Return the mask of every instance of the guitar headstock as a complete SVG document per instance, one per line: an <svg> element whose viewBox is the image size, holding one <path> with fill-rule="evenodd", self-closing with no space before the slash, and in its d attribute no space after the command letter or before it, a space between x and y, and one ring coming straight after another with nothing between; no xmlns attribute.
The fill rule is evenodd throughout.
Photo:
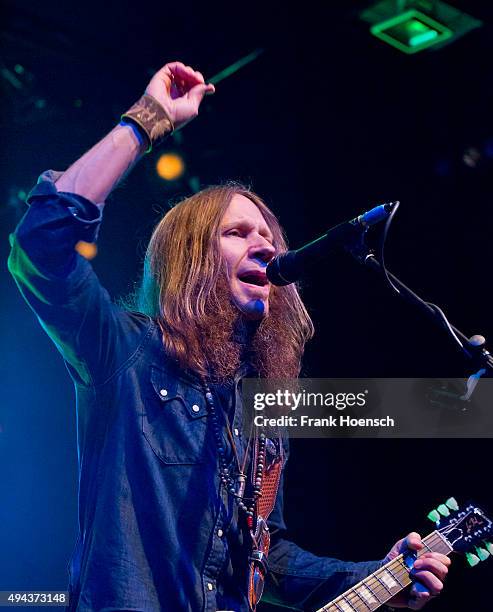
<svg viewBox="0 0 493 612"><path fill-rule="evenodd" d="M449 498L445 503L440 505L428 514L428 518L434 522L437 530L454 551L464 553L470 565L473 566L493 555L493 544L488 539L493 533L493 524L481 508L473 504L469 504L463 508L459 506L454 498Z"/></svg>

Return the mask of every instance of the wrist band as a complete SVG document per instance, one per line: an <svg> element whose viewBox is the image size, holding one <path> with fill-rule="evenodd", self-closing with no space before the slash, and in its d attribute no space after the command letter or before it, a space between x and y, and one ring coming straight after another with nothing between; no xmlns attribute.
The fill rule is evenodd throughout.
<svg viewBox="0 0 493 612"><path fill-rule="evenodd" d="M148 147L145 153L149 153L153 147L158 145L164 140L166 136L172 133L174 129L173 123L162 106L154 97L146 93L125 113L121 116L121 120L125 122L130 122L138 127L146 138L148 142Z"/></svg>

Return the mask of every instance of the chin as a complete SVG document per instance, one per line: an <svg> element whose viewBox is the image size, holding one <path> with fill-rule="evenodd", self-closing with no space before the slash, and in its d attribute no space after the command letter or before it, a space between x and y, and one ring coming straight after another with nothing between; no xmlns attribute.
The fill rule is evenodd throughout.
<svg viewBox="0 0 493 612"><path fill-rule="evenodd" d="M240 309L244 317L250 320L258 320L262 319L268 315L269 307L268 302L258 299L254 300L251 300L241 305Z"/></svg>

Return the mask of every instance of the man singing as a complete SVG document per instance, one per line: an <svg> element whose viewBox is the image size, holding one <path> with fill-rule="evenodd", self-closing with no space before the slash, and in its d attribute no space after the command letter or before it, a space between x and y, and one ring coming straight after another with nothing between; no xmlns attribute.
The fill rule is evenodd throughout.
<svg viewBox="0 0 493 612"><path fill-rule="evenodd" d="M120 124L64 173L45 172L28 198L29 209L11 238L12 246L9 267L22 293L63 356L76 387L79 460L79 537L70 564L70 609L82 611L247 611L255 608L265 580L264 600L295 609L316 609L381 566L382 561L353 563L312 555L284 539L282 472L287 455L287 442L256 436L242 427L242 377L286 378L298 376L305 342L313 333L311 322L294 285L277 289L268 283L264 269L272 257L286 248L279 222L259 197L239 184L208 188L176 205L157 225L147 250L142 283L131 310L113 304L88 262L75 252L77 242L96 240L105 198L136 161L174 129L178 129L197 115L204 95L215 91L197 71L178 62L166 64L151 80L143 97L123 116ZM391 606L418 609L441 590L450 559L437 553L424 553L413 566L413 587L390 600ZM416 551L424 547L416 533L395 544L386 561L408 548Z"/></svg>

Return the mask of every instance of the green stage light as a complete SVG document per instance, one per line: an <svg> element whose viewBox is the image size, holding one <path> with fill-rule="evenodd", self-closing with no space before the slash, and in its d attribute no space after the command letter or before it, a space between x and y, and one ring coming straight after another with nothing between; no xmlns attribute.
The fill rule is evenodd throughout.
<svg viewBox="0 0 493 612"><path fill-rule="evenodd" d="M418 10L411 10L372 26L370 30L372 34L403 52L410 54L418 52L428 47L445 41L453 36L453 31Z"/></svg>
<svg viewBox="0 0 493 612"><path fill-rule="evenodd" d="M482 26L481 21L440 0L379 0L360 13L361 20L371 23L370 31L373 35L402 52L409 54L413 54L431 47L438 48L456 40L472 30Z"/></svg>

